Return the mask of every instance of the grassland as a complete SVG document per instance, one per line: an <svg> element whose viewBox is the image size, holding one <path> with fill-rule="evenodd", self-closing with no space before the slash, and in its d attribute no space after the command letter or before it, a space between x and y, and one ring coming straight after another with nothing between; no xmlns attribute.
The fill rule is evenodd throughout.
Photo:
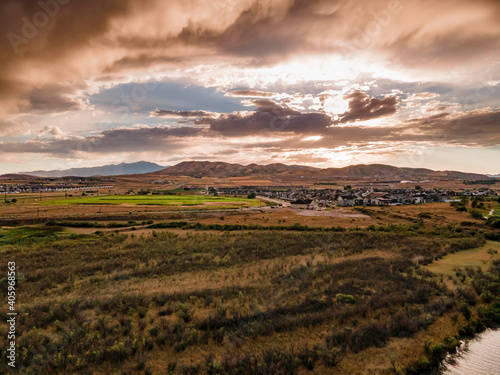
<svg viewBox="0 0 500 375"><path fill-rule="evenodd" d="M466 250L453 254L449 255L424 267L428 270L432 272L449 276L455 275L457 270L462 268L469 267L479 268L486 272L492 265L494 260L500 259L500 242L489 241L483 246L478 248Z"/></svg>
<svg viewBox="0 0 500 375"><path fill-rule="evenodd" d="M432 373L448 350L453 350L463 335L471 335L489 325L500 323L500 280L499 243L485 240L498 237L499 230L447 203L389 207L335 208L327 212L332 216L306 216L284 209L227 210L233 208L260 206L259 200L186 194L183 188L161 187L176 195L123 195L126 191L150 188L138 180L102 197L51 195L22 197L16 203L0 204L0 217L5 228L0 228L0 258L3 264L14 259L18 267L18 372L25 374L418 374ZM485 201L481 213L498 208L498 202ZM5 349L6 325L0 322L0 345ZM0 373L7 373L4 350L0 359ZM0 276L0 291L5 298L6 280L4 275Z"/></svg>
<svg viewBox="0 0 500 375"><path fill-rule="evenodd" d="M236 207L251 206L259 206L260 202L258 199L252 199L232 197L224 197L204 195L171 195L159 196L137 195L118 195L112 196L87 197L64 199L59 199L43 202L44 205L119 205L123 204L132 205L156 205L179 206L218 206L231 205Z"/></svg>
<svg viewBox="0 0 500 375"><path fill-rule="evenodd" d="M303 374L424 374L438 364L446 350L455 346L459 335L474 332L495 319L494 300L499 294L500 263L494 262L487 274L473 268L454 290L448 288L442 276L430 272L421 265L485 245L485 239L478 229L451 226L427 228L420 222L409 225L326 231L321 228L308 231L291 226L287 231L268 230L202 231L176 229L184 234L158 228L144 236L112 232L78 235L56 226L4 228L0 233L0 257L6 261L15 259L18 269L18 334L19 372L29 374ZM6 326L0 327L0 345L5 348ZM0 372L5 373L5 350L1 357ZM2 294L7 289L2 278Z"/></svg>

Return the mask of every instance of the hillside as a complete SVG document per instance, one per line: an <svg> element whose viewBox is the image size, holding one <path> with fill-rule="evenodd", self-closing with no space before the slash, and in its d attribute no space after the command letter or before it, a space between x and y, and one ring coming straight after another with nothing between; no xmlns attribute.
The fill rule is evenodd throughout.
<svg viewBox="0 0 500 375"><path fill-rule="evenodd" d="M23 174L7 173L9 174L4 174L0 175L0 179L19 180L31 180L36 179L36 176L24 174Z"/></svg>
<svg viewBox="0 0 500 375"><path fill-rule="evenodd" d="M222 177L235 177L263 175L272 175L281 174L289 172L295 172L299 170L305 173L313 171L319 171L319 169L305 166L289 165L278 163L270 164L266 165L250 164L246 166L222 162L215 162L202 161L198 162L182 162L174 166L162 170L157 174L167 175L186 176L201 177L205 176Z"/></svg>
<svg viewBox="0 0 500 375"><path fill-rule="evenodd" d="M165 167L154 163L143 161L132 163L123 163L115 165L114 164L97 167L75 168L60 170L42 171L42 170L27 172L23 172L23 174L42 177L55 177L76 176L80 177L103 176L125 175L149 173L164 169Z"/></svg>
<svg viewBox="0 0 500 375"><path fill-rule="evenodd" d="M372 178L395 179L450 179L454 180L471 179L489 179L489 177L485 175L472 173L467 173L455 171L435 171L430 169L420 168L394 167L394 166L379 164L374 164L366 165L362 164L360 165L355 165L342 168L329 168L321 170L319 173L325 176L359 178Z"/></svg>
<svg viewBox="0 0 500 375"><path fill-rule="evenodd" d="M236 164L221 162L195 161L183 162L155 173L159 175L187 176L196 177L232 177L255 176L276 176L289 177L294 175L309 176L320 176L323 178L372 178L393 180L428 179L443 179L452 180L473 179L478 180L491 178L486 175L453 171L434 171L429 169L419 168L401 168L388 165L377 164L363 165L365 164L356 165L340 168L327 168L323 169L297 165L286 165L278 163L266 165L250 164L245 166L240 164Z"/></svg>

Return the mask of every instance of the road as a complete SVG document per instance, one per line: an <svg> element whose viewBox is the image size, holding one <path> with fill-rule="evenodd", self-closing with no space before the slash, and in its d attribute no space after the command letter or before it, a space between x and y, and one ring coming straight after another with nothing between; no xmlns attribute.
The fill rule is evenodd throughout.
<svg viewBox="0 0 500 375"><path fill-rule="evenodd" d="M284 207L290 207L291 205L291 203L286 201L270 198L262 196L257 196L256 198L261 200L282 205Z"/></svg>

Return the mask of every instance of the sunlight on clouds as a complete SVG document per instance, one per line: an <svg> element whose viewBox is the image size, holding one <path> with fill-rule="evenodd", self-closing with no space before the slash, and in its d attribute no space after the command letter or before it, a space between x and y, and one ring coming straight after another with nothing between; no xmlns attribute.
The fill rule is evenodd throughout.
<svg viewBox="0 0 500 375"><path fill-rule="evenodd" d="M304 141L314 141L319 140L323 138L322 136L310 136L305 138L301 139Z"/></svg>

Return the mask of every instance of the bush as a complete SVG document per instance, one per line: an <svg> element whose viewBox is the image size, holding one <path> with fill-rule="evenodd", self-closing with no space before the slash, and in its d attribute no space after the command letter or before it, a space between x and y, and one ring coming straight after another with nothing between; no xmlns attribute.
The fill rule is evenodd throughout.
<svg viewBox="0 0 500 375"><path fill-rule="evenodd" d="M459 310L463 315L466 320L469 320L471 317L471 311L469 307L466 302L461 302L459 306Z"/></svg>
<svg viewBox="0 0 500 375"><path fill-rule="evenodd" d="M486 224L490 226L492 228L496 229L500 229L500 218L496 217L489 217L487 220Z"/></svg>
<svg viewBox="0 0 500 375"><path fill-rule="evenodd" d="M337 294L336 295L336 301L342 303L354 303L357 301L355 297L351 295L347 295L339 293Z"/></svg>
<svg viewBox="0 0 500 375"><path fill-rule="evenodd" d="M483 220L484 218L483 219L483 214L480 212L476 210L472 210L471 208L470 212L470 216L471 214L472 218L479 220Z"/></svg>
<svg viewBox="0 0 500 375"><path fill-rule="evenodd" d="M417 215L421 218L431 219L432 215L430 212L422 212Z"/></svg>

